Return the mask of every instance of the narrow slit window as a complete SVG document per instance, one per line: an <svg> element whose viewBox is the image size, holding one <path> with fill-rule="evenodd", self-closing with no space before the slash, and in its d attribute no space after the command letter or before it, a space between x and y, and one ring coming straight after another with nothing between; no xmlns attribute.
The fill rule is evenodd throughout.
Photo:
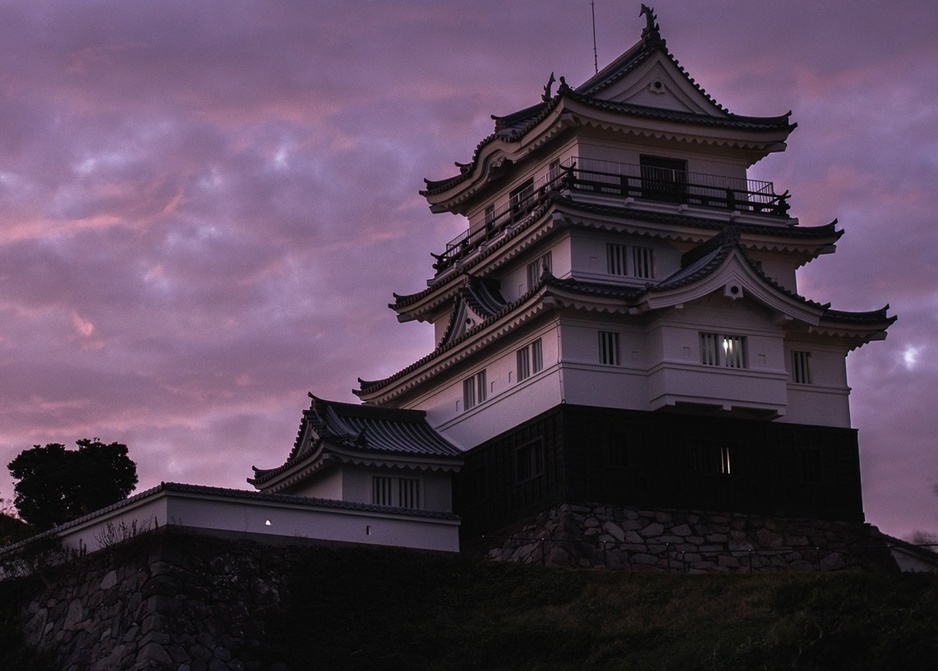
<svg viewBox="0 0 938 671"><path fill-rule="evenodd" d="M813 384L813 379L811 365L811 353L804 351L792 351L792 378L795 383L800 384Z"/></svg>
<svg viewBox="0 0 938 671"><path fill-rule="evenodd" d="M599 331L599 359L600 363L605 365L616 366L620 365L619 346L619 335L617 332Z"/></svg>

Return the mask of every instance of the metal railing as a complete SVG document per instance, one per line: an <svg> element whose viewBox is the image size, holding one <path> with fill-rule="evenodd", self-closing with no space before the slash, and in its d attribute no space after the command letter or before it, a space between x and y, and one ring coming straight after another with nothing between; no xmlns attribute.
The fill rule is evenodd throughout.
<svg viewBox="0 0 938 671"><path fill-rule="evenodd" d="M489 210L482 225L465 231L447 243L443 254L435 255L434 269L440 270L467 256L484 244L520 223L545 204L550 195L556 193L597 195L624 199L628 198L658 202L665 202L772 216L787 217L789 193L775 194L773 182L690 172L668 168L593 159L571 158L511 197L509 203Z"/></svg>

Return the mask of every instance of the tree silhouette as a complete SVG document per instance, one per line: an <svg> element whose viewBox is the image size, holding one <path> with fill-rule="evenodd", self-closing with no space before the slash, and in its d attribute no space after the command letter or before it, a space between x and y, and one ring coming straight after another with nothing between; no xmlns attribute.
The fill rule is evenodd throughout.
<svg viewBox="0 0 938 671"><path fill-rule="evenodd" d="M127 446L120 443L104 443L95 438L77 440L78 450L67 450L63 444L53 443L42 446L37 445L20 453L8 466L11 475L18 480L14 487L15 494L14 505L22 519L40 529L48 529L124 499L134 488L137 483L136 465L128 456Z"/></svg>

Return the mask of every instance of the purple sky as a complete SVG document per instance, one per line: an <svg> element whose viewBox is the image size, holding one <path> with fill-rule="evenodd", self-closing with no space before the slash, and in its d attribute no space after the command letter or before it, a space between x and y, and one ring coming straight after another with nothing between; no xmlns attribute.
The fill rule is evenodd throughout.
<svg viewBox="0 0 938 671"><path fill-rule="evenodd" d="M307 393L348 401L357 378L382 378L432 349L430 326L398 323L387 305L393 292L408 293L424 288L432 258L466 223L451 215L431 215L418 193L424 177L448 178L492 127L490 117L536 103L552 70L575 86L594 72L589 0L329 2L163 1L149 3L11 0L0 7L0 462L32 445L94 437L128 443L144 489L164 480L243 488L251 466L278 466L292 445ZM938 456L932 436L938 435L938 340L938 234L934 206L938 181L938 14L929 0L883 3L876 1L659 0L653 4L672 53L717 101L739 114L776 115L791 109L798 125L786 153L763 160L750 174L792 191L793 214L806 226L838 219L845 232L836 255L822 257L800 272L801 293L839 309L866 311L889 302L899 318L885 343L868 344L848 357L854 426L859 427L867 520L900 537L917 530L938 534ZM637 1L595 0L600 68L636 41L643 25ZM12 482L1 468L0 496L12 499Z"/></svg>

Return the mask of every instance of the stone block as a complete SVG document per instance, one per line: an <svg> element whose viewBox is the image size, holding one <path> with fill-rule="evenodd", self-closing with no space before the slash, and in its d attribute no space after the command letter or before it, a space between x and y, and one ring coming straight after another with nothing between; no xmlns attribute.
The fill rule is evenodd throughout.
<svg viewBox="0 0 938 671"><path fill-rule="evenodd" d="M614 537L618 541L623 541L626 536L625 532L617 525L611 522L606 522L602 527L604 531Z"/></svg>
<svg viewBox="0 0 938 671"><path fill-rule="evenodd" d="M691 531L690 527L686 524L681 524L672 528L671 531L676 536L686 537L691 535Z"/></svg>
<svg viewBox="0 0 938 671"><path fill-rule="evenodd" d="M629 562L640 566L646 566L657 565L659 561L659 558L651 554L643 553L638 553L631 555Z"/></svg>
<svg viewBox="0 0 938 671"><path fill-rule="evenodd" d="M646 538L653 538L662 535L664 531L664 526L660 523L656 522L648 525L639 531L640 535Z"/></svg>

